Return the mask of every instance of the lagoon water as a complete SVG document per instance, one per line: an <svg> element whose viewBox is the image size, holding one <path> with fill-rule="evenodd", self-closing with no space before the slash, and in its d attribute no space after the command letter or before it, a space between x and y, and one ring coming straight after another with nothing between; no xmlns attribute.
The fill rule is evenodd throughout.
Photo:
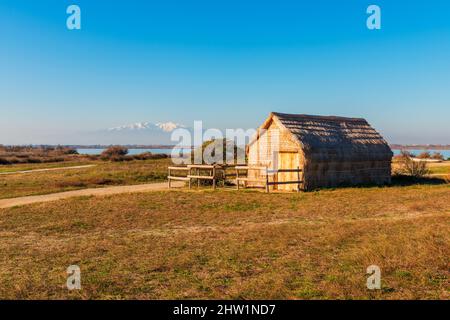
<svg viewBox="0 0 450 320"><path fill-rule="evenodd" d="M409 152L417 156L418 155L423 152L428 152L431 154L432 154L436 152L441 153L444 157L445 159L449 159L450 157L450 150L434 150L416 149L414 150L406 150ZM400 154L401 150L395 149L393 149L394 155L396 155Z"/></svg>
<svg viewBox="0 0 450 320"><path fill-rule="evenodd" d="M150 152L156 154L169 154L169 156L172 152L172 149L128 149L128 154L130 155L134 155L141 154L146 152ZM94 149L88 148L86 149L77 149L77 152L80 154L94 155L98 155L102 153L105 149ZM192 150L190 149L183 149L184 152L189 152Z"/></svg>
<svg viewBox="0 0 450 320"><path fill-rule="evenodd" d="M129 149L129 154L132 155L143 154L141 153L149 152L157 154L171 154L172 149ZM417 155L425 151L429 151L431 153L438 152L444 155L445 160L450 158L450 150L407 150L411 153ZM77 149L79 154L98 155L102 153L106 149ZM179 149L185 153L189 153L192 149ZM395 149L393 151L395 155L400 154L401 150Z"/></svg>

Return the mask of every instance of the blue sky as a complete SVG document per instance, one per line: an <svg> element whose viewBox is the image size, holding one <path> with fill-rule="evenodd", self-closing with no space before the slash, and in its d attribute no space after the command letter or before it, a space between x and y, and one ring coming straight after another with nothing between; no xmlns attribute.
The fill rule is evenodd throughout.
<svg viewBox="0 0 450 320"><path fill-rule="evenodd" d="M271 111L294 113L364 117L392 143L450 143L450 1L361 1L280 1L226 0L170 1L44 0L40 1L0 0L0 144L50 143L95 143L99 141L80 141L83 133L140 121L174 121L190 126L194 120L203 120L206 127L225 128L250 128L258 126ZM66 27L66 7L71 4L79 5L82 12L82 30L69 31ZM382 29L371 31L366 28L366 8L371 4L380 5L382 12Z"/></svg>

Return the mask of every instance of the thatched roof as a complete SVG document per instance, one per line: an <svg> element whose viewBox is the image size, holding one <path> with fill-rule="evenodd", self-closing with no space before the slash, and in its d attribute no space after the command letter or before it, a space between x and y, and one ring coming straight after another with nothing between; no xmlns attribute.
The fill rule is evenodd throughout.
<svg viewBox="0 0 450 320"><path fill-rule="evenodd" d="M317 161L390 161L393 155L391 150L387 143L379 133L373 128L369 124L365 119L359 118L350 118L331 116L319 116L296 114L290 114L278 113L272 112L261 128L267 127L271 122L271 120L275 121L283 128L291 132L294 138L300 145L304 153L306 158Z"/></svg>

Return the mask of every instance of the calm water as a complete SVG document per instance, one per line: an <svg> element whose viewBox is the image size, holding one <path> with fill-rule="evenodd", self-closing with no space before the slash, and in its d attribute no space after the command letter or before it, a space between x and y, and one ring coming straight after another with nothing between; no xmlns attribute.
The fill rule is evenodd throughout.
<svg viewBox="0 0 450 320"><path fill-rule="evenodd" d="M128 154L130 155L134 155L141 154L146 152L150 152L156 154L167 154L171 155L172 149L128 149ZM77 149L78 153L81 154L94 155L98 155L102 153L105 149ZM192 150L190 149L183 149L184 152L189 152Z"/></svg>
<svg viewBox="0 0 450 320"><path fill-rule="evenodd" d="M147 152L149 152L159 154L165 153L170 155L172 151L172 149L129 149L129 154L132 155L141 154ZM77 149L78 153L80 154L97 155L102 153L105 149ZM444 158L446 159L450 158L450 150L428 150L431 153L438 152L442 154L443 154ZM416 155L417 155L427 150L407 150L410 152ZM395 155L400 154L401 150L395 149L393 151ZM184 153L188 153L192 150L190 149L183 149Z"/></svg>
<svg viewBox="0 0 450 320"><path fill-rule="evenodd" d="M418 155L423 152L427 151L431 154L435 153L433 152L438 152L442 154L446 160L447 159L450 158L450 150L428 150L420 149L422 150L416 149L418 150L406 150L409 152L417 156ZM401 150L393 149L393 151L395 155L400 154Z"/></svg>

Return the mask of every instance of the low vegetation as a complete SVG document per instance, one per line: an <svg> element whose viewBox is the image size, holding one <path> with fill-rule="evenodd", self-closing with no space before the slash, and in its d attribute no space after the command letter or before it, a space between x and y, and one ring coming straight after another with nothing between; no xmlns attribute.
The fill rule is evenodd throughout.
<svg viewBox="0 0 450 320"><path fill-rule="evenodd" d="M416 155L406 150L402 150L400 154L394 156L394 160L401 159L405 157L421 159L428 160L430 159L433 160L445 161L445 158L443 154L439 152L433 152L432 154L428 151L423 152L418 155Z"/></svg>
<svg viewBox="0 0 450 320"><path fill-rule="evenodd" d="M223 189L212 191L207 187L189 191L171 191L116 195L111 197L83 197L0 210L0 299L112 299L177 299L181 298L292 299L449 299L450 213L450 185L439 177L424 177L413 173L421 170L412 168L410 173L393 176L393 186L387 187L329 189L304 193L264 193L248 190L239 191ZM122 154L127 160L83 158L73 155L77 160L53 163L20 164L0 166L0 173L49 167L94 164L91 168L21 174L0 175L0 199L109 185L123 185L165 181L170 159L136 159L127 154ZM79 264L82 274L82 291L66 290L66 267ZM366 287L366 268L373 264L380 266L382 273L382 290L369 291ZM429 168L432 174L450 174L450 165L446 163L429 163ZM395 171L404 164L397 159L394 164Z"/></svg>
<svg viewBox="0 0 450 320"><path fill-rule="evenodd" d="M418 155L417 158L422 159L430 159L431 157L431 156L430 152L426 151L427 152L423 152Z"/></svg>
<svg viewBox="0 0 450 320"><path fill-rule="evenodd" d="M78 154L77 150L72 148L60 146L61 147L39 146L4 146L0 145L0 172L3 166L7 165L52 163L73 162L81 162L101 160L104 161L114 161L118 162L125 161L141 160L160 159L168 158L168 154L156 154L149 152L136 155L128 155L128 149L121 146L112 146L108 148L99 155L82 155Z"/></svg>
<svg viewBox="0 0 450 320"><path fill-rule="evenodd" d="M4 146L0 145L0 165L22 164L39 163L49 163L79 160L86 157L79 156L76 150L68 147L52 147L12 146Z"/></svg>
<svg viewBox="0 0 450 320"><path fill-rule="evenodd" d="M245 156L245 150L235 145L232 141L224 139L212 139L204 142L201 147L199 147L191 153L189 164L205 164L209 165L214 164L228 164L230 161L235 164L239 163L242 164L247 160ZM218 186L230 185L224 174L233 174L235 171L230 168L225 172L220 170L216 175L216 182ZM198 181L194 179L193 182L205 186L211 185L214 183L210 180L202 180ZM197 169L196 175L210 175L210 169ZM201 163L198 163L195 158L196 154L202 154L202 159ZM243 159L239 159L242 155Z"/></svg>
<svg viewBox="0 0 450 320"><path fill-rule="evenodd" d="M128 154L128 149L124 147L120 146L113 146L106 149L101 153L101 157L103 157L107 159L110 159L114 157L122 157Z"/></svg>
<svg viewBox="0 0 450 320"><path fill-rule="evenodd" d="M442 160L440 161L444 160L444 156L440 153L438 152L434 152L432 155L430 152L426 151L427 152L423 152L418 155L417 158L421 159L425 159Z"/></svg>
<svg viewBox="0 0 450 320"><path fill-rule="evenodd" d="M438 164L431 164L429 165L429 169L431 174L435 174L446 175L446 174L450 175L450 162L446 162L448 163Z"/></svg>
<svg viewBox="0 0 450 320"><path fill-rule="evenodd" d="M0 210L0 298L5 299L93 299L177 299L181 298L292 299L449 299L450 213L450 185L419 185L377 188L347 188L305 193L289 193L267 194L255 191L210 190L192 191L173 191L116 195L112 197L86 197ZM80 265L82 290L69 292L66 287L66 268L72 264ZM381 268L382 289L371 291L366 288L366 267L375 264Z"/></svg>
<svg viewBox="0 0 450 320"><path fill-rule="evenodd" d="M400 156L396 158L396 164L395 173L397 174L411 176L415 178L422 178L428 174L429 172L428 166L426 161L416 161L407 153L402 153Z"/></svg>
<svg viewBox="0 0 450 320"><path fill-rule="evenodd" d="M63 163L67 166L92 164L93 167L71 170L52 171L21 174L0 175L0 199L32 195L44 194L65 191L95 187L101 187L113 185L126 185L147 183L165 181L167 174L167 167L170 163L170 159L165 159L139 160L132 160L125 162L83 161L85 162L69 162ZM0 172L11 172L23 170L40 169L48 167L43 164L39 164L34 166L26 165L19 165L0 167Z"/></svg>
<svg viewBox="0 0 450 320"><path fill-rule="evenodd" d="M43 169L62 168L76 166L80 166L84 165L93 164L93 162L86 160L84 161L80 159L79 161L52 162L46 163L27 163L23 164L5 165L0 165L0 175L3 173L10 173L22 171L37 170Z"/></svg>

